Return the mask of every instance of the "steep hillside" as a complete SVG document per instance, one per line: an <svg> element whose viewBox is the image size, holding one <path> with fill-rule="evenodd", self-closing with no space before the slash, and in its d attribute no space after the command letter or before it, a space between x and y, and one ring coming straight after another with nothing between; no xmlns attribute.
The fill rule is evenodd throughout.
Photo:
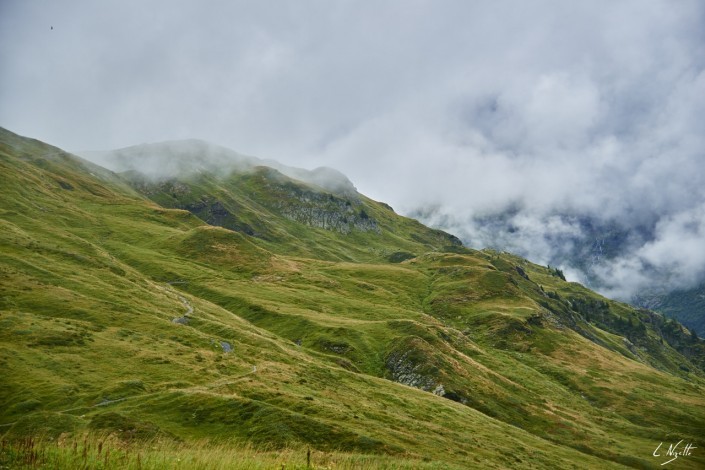
<svg viewBox="0 0 705 470"><path fill-rule="evenodd" d="M705 345L678 324L653 313L604 299L581 286L564 281L557 270L537 266L509 254L465 249L455 238L395 214L389 207L354 192L288 176L263 162L229 171L184 171L161 177L131 171L118 175L55 148L2 130L0 134L1 197L0 230L0 360L5 384L0 390L0 427L7 442L27 436L52 437L74 433L110 434L131 446L151 437L179 443L186 454L203 440L260 448L313 449L313 459L351 459L351 455L368 454L363 468L398 465L413 468L656 468L666 460L651 455L660 443L692 442L698 448L705 446ZM705 455L697 451L678 459L679 469L705 466ZM225 464L210 461L203 468L226 468ZM173 460L171 468L190 468Z"/></svg>
<svg viewBox="0 0 705 470"><path fill-rule="evenodd" d="M388 259L401 261L430 250L440 251L462 249L460 240L446 233L426 227L414 220L400 217L388 205L373 201L360 194L346 177L332 169L320 168L310 171L288 167L277 163L244 156L223 148L197 141L177 141L138 146L100 154L100 159L113 168L121 170L120 176L140 193L163 207L187 210L208 224L222 227L252 237L261 246L274 253L312 257L319 259L358 261Z"/></svg>
<svg viewBox="0 0 705 470"><path fill-rule="evenodd" d="M620 218L603 219L586 213L557 211L539 216L519 204L506 210L470 218L465 221L457 220L437 207L425 207L412 212L412 216L432 226L452 230L470 245L509 251L530 258L545 259L549 264L560 266L582 280L587 286L598 291L614 292L632 305L654 310L678 321L701 336L705 336L705 305L702 285L692 287L693 279L703 281L701 272L684 273L674 265L654 266L652 262L640 260L636 254L643 248L656 243L659 233L659 227L656 219L646 217L638 223L627 224ZM640 271L619 271L620 262L643 266Z"/></svg>

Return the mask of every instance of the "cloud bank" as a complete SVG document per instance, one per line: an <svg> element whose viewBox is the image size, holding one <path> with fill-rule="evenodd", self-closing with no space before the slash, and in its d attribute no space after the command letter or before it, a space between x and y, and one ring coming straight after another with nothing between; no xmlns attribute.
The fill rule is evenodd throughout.
<svg viewBox="0 0 705 470"><path fill-rule="evenodd" d="M501 0L487 1L275 2L122 1L118 2L5 0L0 9L0 125L72 150L121 148L143 142L197 138L298 167L329 166L345 172L362 192L390 203L402 213L420 213L479 247L499 241L538 262L560 259L577 242L589 243L595 233L585 230L585 221L622 231L624 251L593 266L608 293L621 296L657 285L690 285L704 276L705 138L701 122L705 106L705 3L695 0L629 0L582 2ZM487 221L501 213L513 230L504 232Z"/></svg>

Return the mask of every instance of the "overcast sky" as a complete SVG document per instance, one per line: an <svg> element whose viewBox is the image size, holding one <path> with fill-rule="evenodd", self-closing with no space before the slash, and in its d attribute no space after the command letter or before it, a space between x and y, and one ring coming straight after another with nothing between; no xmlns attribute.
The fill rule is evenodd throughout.
<svg viewBox="0 0 705 470"><path fill-rule="evenodd" d="M481 1L333 1L148 1L0 0L0 126L72 150L101 150L172 139L201 138L247 154L308 168L325 165L344 171L362 192L404 211L434 204L460 227L475 216L518 204L526 210L528 227L544 226L547 214L576 211L635 223L655 220L661 238L612 269L639 270L639 262L679 262L672 270L688 270L689 277L702 274L705 256L705 2L699 0Z"/></svg>

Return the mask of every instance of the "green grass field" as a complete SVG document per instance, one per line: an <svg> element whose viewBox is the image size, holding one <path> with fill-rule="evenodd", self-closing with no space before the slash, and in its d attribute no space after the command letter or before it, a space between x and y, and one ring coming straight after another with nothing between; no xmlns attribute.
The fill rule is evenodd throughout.
<svg viewBox="0 0 705 470"><path fill-rule="evenodd" d="M0 131L0 338L2 466L13 468L296 468L305 468L308 448L314 468L658 468L663 461L651 455L659 443L691 442L700 449L678 459L676 468L702 468L705 464L705 345L673 321L605 299L579 285L565 282L552 270L505 253L465 249L453 237L395 214L389 207L360 196L333 194L260 168L242 174L198 176L158 183L121 177L47 145Z"/></svg>

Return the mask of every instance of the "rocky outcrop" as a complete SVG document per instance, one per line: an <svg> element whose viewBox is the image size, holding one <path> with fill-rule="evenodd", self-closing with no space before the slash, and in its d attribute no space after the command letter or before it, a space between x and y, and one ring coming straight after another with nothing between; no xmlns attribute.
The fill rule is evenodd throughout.
<svg viewBox="0 0 705 470"><path fill-rule="evenodd" d="M396 343L395 347L386 357L385 364L390 379L396 382L426 391L441 394L442 386L438 381L435 373L439 370L433 363L433 356L429 344L419 337L407 337Z"/></svg>
<svg viewBox="0 0 705 470"><path fill-rule="evenodd" d="M310 226L347 234L353 231L368 232L380 232L380 228L375 220L367 214L363 205L360 201L353 198L342 198L332 194L310 191L306 191L298 188L287 188L285 197L279 198L275 208L286 218Z"/></svg>
<svg viewBox="0 0 705 470"><path fill-rule="evenodd" d="M411 357L411 351L405 352L397 352L393 353L388 356L385 364L390 374L392 380L396 382L426 391L431 391L436 387L436 383L433 377L426 375L422 372L423 365L415 361Z"/></svg>

